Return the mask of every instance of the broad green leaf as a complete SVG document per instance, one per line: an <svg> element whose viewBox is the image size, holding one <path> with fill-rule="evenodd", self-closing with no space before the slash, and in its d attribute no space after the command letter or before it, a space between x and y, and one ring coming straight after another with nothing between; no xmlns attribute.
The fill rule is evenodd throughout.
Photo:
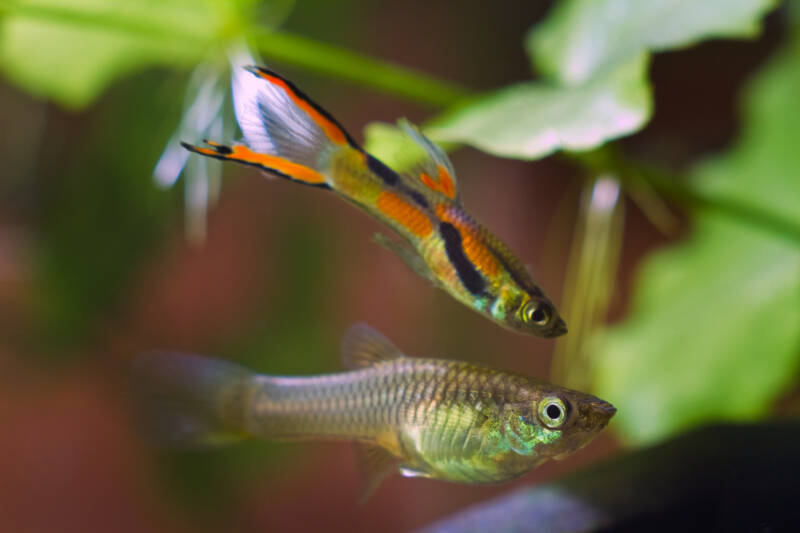
<svg viewBox="0 0 800 533"><path fill-rule="evenodd" d="M596 393L618 406L617 429L631 442L649 442L703 422L724 419L747 419L762 415L795 378L800 367L800 250L794 242L710 212L698 215L691 235L682 243L654 254L640 271L631 312L626 321L610 330L596 345ZM747 93L744 131L739 143L730 153L699 166L693 175L697 185L718 195L759 204L794 221L800 221L800 153L795 144L800 135L800 98L800 39L762 73Z"/></svg>
<svg viewBox="0 0 800 533"><path fill-rule="evenodd" d="M563 87L537 82L521 83L476 99L434 121L425 131L435 140L466 143L496 155L526 159L540 158L558 149L585 150L593 148L608 140L636 131L649 119L651 112L651 95L646 77L647 55L641 54L625 63L580 87Z"/></svg>
<svg viewBox="0 0 800 533"><path fill-rule="evenodd" d="M603 71L646 51L657 51L689 46L703 39L724 37L731 38L755 37L759 29L759 20L776 2L771 0L570 0L559 3L544 23L533 29L527 39L527 49L535 64L542 73L565 84L575 85L585 82Z"/></svg>
<svg viewBox="0 0 800 533"><path fill-rule="evenodd" d="M54 100L65 106L75 108L86 106L117 77L148 65L181 65L193 63L203 56L208 45L217 38L224 20L225 3L214 0L30 0L0 5L5 13L0 23L0 69L4 75L33 94Z"/></svg>
<svg viewBox="0 0 800 533"><path fill-rule="evenodd" d="M774 4L774 0L712 0L701 2L682 0L572 0L559 3L546 21L530 32L527 43L528 52L545 77L543 81L520 84L500 90L460 106L433 123L429 131L438 140L464 142L496 155L526 159L540 158L558 149L585 150L594 148L611 139L630 134L642 128L651 115L651 92L647 78L648 52L686 46L708 37L748 37L758 33L758 19Z"/></svg>
<svg viewBox="0 0 800 533"><path fill-rule="evenodd" d="M395 125L381 122L372 122L366 126L364 133L365 139L364 146L367 151L395 170L400 172L412 166L426 157L425 151Z"/></svg>

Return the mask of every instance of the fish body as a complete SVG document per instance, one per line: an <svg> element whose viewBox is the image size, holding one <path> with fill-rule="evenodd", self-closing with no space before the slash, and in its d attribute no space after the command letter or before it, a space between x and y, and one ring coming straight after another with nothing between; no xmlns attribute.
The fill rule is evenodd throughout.
<svg viewBox="0 0 800 533"><path fill-rule="evenodd" d="M225 441L222 435L251 436L274 440L348 440L360 443L370 474L367 484L373 487L391 472L463 483L496 483L516 478L548 459L561 458L591 441L616 411L611 405L595 397L520 375L451 360L406 357L381 334L362 324L351 328L343 344L343 358L350 371L309 377L290 377L259 375L231 363L195 356L175 354L148 355L137 362L136 381L145 400L157 399L150 411L160 419L158 427L173 442Z"/></svg>
<svg viewBox="0 0 800 533"><path fill-rule="evenodd" d="M566 326L553 305L522 264L503 242L471 217L462 206L452 165L445 153L410 123L401 122L401 129L428 154L426 159L411 171L399 174L361 148L336 120L287 80L266 69L248 66L248 73L235 76L233 90L237 119L244 134L245 144L229 146L207 141L208 148L184 144L187 149L203 155L250 165L299 183L332 190L394 229L402 237L398 242L379 236L379 242L396 253L415 271L472 309L509 329L545 337L553 337L566 333Z"/></svg>

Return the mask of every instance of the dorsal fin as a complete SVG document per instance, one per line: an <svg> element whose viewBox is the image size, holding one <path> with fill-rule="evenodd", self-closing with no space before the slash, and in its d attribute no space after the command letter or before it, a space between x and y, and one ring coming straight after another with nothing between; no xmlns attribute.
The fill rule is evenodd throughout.
<svg viewBox="0 0 800 533"><path fill-rule="evenodd" d="M378 363L404 357L403 353L388 339L376 330L364 323L359 323L352 326L344 336L341 347L341 355L344 366L348 369L358 369L368 367Z"/></svg>
<svg viewBox="0 0 800 533"><path fill-rule="evenodd" d="M422 183L427 189L434 193L444 195L447 199L458 201L458 191L455 173L451 162L443 150L429 139L415 126L405 119L401 119L398 124L405 134L424 150L427 155L426 159L422 161L411 170L404 174L413 181Z"/></svg>

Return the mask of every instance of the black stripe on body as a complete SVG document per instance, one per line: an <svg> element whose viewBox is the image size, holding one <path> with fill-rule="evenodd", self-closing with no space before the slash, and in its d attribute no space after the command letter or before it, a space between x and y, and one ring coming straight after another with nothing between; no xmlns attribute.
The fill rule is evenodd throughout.
<svg viewBox="0 0 800 533"><path fill-rule="evenodd" d="M545 297L540 288L536 286L524 266L515 261L510 262L505 254L499 251L493 246L489 245L489 249L502 266L510 275L512 279L515 283L526 291L529 295L537 297ZM523 269L522 273L519 269Z"/></svg>
<svg viewBox="0 0 800 533"><path fill-rule="evenodd" d="M429 209L429 203L423 194L416 190L401 182L399 174L384 163L367 152L363 152L366 158L366 163L369 170L380 178L385 185L393 187L397 187L399 192L409 196L416 204L425 209Z"/></svg>
<svg viewBox="0 0 800 533"><path fill-rule="evenodd" d="M479 272L466 256L462 244L462 238L460 232L451 224L443 221L440 225L440 233L445 243L445 249L449 260L455 269L461 282L470 293L476 296L483 295L485 287L485 280Z"/></svg>
<svg viewBox="0 0 800 533"><path fill-rule="evenodd" d="M393 170L378 159L367 153L366 156L366 162L369 170L381 178L381 179L386 185L393 186L397 184L399 180L399 175Z"/></svg>
<svg viewBox="0 0 800 533"><path fill-rule="evenodd" d="M311 99L292 82L281 75L267 68L257 66L256 69L261 72L279 79L285 83L295 95L309 104L315 110L341 130L349 145L354 148L360 150L360 148L356 142L334 117Z"/></svg>

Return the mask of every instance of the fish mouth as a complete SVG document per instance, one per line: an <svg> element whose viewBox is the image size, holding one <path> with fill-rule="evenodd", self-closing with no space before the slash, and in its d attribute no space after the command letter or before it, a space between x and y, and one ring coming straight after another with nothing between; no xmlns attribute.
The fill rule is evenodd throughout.
<svg viewBox="0 0 800 533"><path fill-rule="evenodd" d="M553 325L547 332L545 336L549 338L557 337L566 334L568 330L565 322L560 316Z"/></svg>
<svg viewBox="0 0 800 533"><path fill-rule="evenodd" d="M598 400L592 403L591 407L596 417L600 420L602 425L607 424L610 419L614 416L617 411L616 407L609 403L602 400Z"/></svg>

